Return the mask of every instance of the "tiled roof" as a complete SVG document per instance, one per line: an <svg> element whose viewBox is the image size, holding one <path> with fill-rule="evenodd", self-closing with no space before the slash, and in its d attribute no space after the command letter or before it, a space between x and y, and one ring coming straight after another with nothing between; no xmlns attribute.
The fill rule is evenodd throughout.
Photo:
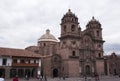
<svg viewBox="0 0 120 81"><path fill-rule="evenodd" d="M13 56L26 57L39 57L37 58L42 57L40 55L33 52L27 51L29 50L20 49L6 48L4 48L0 47L0 56Z"/></svg>

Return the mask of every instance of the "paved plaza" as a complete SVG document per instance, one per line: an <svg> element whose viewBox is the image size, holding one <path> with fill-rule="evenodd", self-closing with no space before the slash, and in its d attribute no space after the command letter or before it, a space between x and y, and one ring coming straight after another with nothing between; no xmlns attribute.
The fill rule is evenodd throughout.
<svg viewBox="0 0 120 81"><path fill-rule="evenodd" d="M62 79L58 78L47 78L47 81L85 81L85 79L83 78L67 78L64 80L61 78ZM120 77L116 76L112 77L114 76L109 77L111 76L107 76L103 77L100 77L100 81L120 81ZM34 78L27 80L23 79L19 79L19 81L41 81L37 79L32 79ZM95 79L90 77L88 77L86 81L95 81ZM5 81L12 81L12 79L5 79Z"/></svg>

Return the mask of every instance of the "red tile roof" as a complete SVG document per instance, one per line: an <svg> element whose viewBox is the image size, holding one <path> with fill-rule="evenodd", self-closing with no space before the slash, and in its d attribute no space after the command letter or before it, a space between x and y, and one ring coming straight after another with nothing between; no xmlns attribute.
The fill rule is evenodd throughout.
<svg viewBox="0 0 120 81"><path fill-rule="evenodd" d="M29 50L20 49L6 48L4 48L0 47L0 56L13 56L26 57L34 57L38 58L42 56L33 52L27 51Z"/></svg>

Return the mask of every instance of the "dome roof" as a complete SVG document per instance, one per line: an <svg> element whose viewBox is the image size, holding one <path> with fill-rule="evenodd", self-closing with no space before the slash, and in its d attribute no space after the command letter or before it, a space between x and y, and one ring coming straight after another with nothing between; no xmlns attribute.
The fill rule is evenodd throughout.
<svg viewBox="0 0 120 81"><path fill-rule="evenodd" d="M66 17L73 17L77 18L74 13L72 13L70 9L69 9L67 13L65 14L63 18Z"/></svg>
<svg viewBox="0 0 120 81"><path fill-rule="evenodd" d="M94 15L91 20L90 19L89 24L100 24L100 22L94 18Z"/></svg>
<svg viewBox="0 0 120 81"><path fill-rule="evenodd" d="M78 23L78 19L76 15L73 13L72 13L70 9L69 9L67 13L65 14L61 20L62 21L61 24L69 22Z"/></svg>
<svg viewBox="0 0 120 81"><path fill-rule="evenodd" d="M92 19L89 21L88 24L86 25L86 27L91 28L93 26L94 27L95 25L97 25L96 27L100 28L101 26L100 22L98 20L95 19L93 15ZM91 26L92 25L92 26ZM93 26L94 25L94 26Z"/></svg>
<svg viewBox="0 0 120 81"><path fill-rule="evenodd" d="M57 40L51 33L50 35L50 30L48 28L46 31L46 34L42 35L38 40L39 41L48 41L57 42Z"/></svg>

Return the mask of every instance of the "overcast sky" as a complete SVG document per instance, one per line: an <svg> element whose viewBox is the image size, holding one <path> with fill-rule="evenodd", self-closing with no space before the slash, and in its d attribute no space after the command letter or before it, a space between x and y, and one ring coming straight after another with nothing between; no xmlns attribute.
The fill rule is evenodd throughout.
<svg viewBox="0 0 120 81"><path fill-rule="evenodd" d="M80 27L81 25L82 30L84 30L87 23L91 20L92 16L93 16L97 19L95 20L99 20L102 25L103 31L103 38L106 42L104 44L104 50L105 54L109 54L113 52L115 52L118 54L120 54L120 0L0 0L0 47L19 48L26 48L27 46L36 45L37 45L38 38L46 32L46 29L50 29L51 33L57 38L60 37L60 25L61 19L63 16L68 10L69 9L71 9L72 12L76 14L76 15L79 19Z"/></svg>

